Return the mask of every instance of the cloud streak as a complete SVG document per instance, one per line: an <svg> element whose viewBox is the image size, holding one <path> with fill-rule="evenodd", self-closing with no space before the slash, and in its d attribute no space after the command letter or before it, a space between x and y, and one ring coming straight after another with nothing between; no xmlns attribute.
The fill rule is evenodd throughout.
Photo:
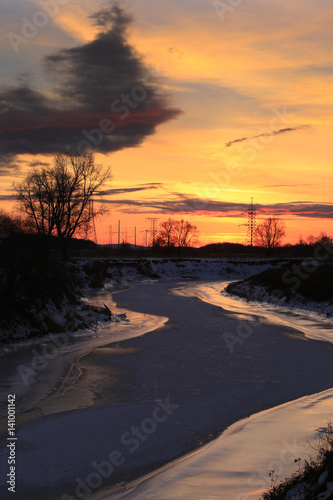
<svg viewBox="0 0 333 500"><path fill-rule="evenodd" d="M128 193L137 192L156 189L163 187L163 183L147 183L149 184L145 184L138 186L127 188L113 188L106 190L98 192L98 196L102 196L115 195Z"/></svg>
<svg viewBox="0 0 333 500"><path fill-rule="evenodd" d="M303 129L309 127L309 125L300 125L302 126L295 127L291 127L283 128L273 131L269 133L262 133L254 136L239 138L233 140L226 143L225 144L226 147L230 147L236 143L240 143L245 141L262 137L268 137L282 134L294 131Z"/></svg>
<svg viewBox="0 0 333 500"><path fill-rule="evenodd" d="M150 213L161 214L190 214L205 215L215 217L238 218L244 218L244 214L248 208L248 203L229 202L212 200L204 200L180 193L174 193L172 198L168 199L149 199L141 200L125 198L121 199L104 199L103 201L112 205L123 213L134 214L146 214ZM272 216L287 218L292 216L312 218L333 218L333 203L319 203L308 201L296 201L296 202L269 204L256 204L258 219L265 218Z"/></svg>
<svg viewBox="0 0 333 500"><path fill-rule="evenodd" d="M53 86L48 93L32 88L27 84L16 87L1 87L0 92L0 155L2 163L9 164L17 154L53 154L64 151L69 146L76 148L80 145L90 146L101 152L106 153L140 145L147 136L154 134L157 126L177 117L181 110L169 107L167 94L161 90L141 58L127 41L129 27L132 20L119 5L114 4L107 10L103 10L91 16L99 31L95 39L85 44L71 48L66 48L44 58L44 68Z"/></svg>

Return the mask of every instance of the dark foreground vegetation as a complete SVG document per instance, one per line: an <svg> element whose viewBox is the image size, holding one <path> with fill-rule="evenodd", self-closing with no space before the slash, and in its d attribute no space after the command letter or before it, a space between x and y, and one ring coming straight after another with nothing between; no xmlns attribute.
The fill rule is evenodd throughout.
<svg viewBox="0 0 333 500"><path fill-rule="evenodd" d="M315 456L306 461L306 459L302 465L301 458L295 460L299 465L298 471L289 478L277 484L278 480L273 471L269 471L272 482L272 488L261 497L265 500L273 500L297 499L310 500L329 499L333 498L333 424L329 422L327 428L322 432Z"/></svg>
<svg viewBox="0 0 333 500"><path fill-rule="evenodd" d="M104 312L107 317L110 312L87 306L82 301L83 289L85 282L76 265L69 260L65 261L57 257L61 252L61 246L57 240L34 235L16 233L8 236L0 245L0 320L1 344L31 337L42 336L49 333L57 333L68 329L72 331L90 326L92 321L96 319L96 315Z"/></svg>
<svg viewBox="0 0 333 500"><path fill-rule="evenodd" d="M297 295L307 300L317 302L332 302L333 308L333 263L314 263L309 264L302 262L288 264L278 268L269 269L240 282L230 284L226 289L228 293L234 294L247 299L255 291L255 287L260 287L271 299L283 299L288 302Z"/></svg>

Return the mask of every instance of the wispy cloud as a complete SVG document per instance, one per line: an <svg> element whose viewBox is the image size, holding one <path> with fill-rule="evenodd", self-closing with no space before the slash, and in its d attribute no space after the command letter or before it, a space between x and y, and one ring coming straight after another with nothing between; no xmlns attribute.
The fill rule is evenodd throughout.
<svg viewBox="0 0 333 500"><path fill-rule="evenodd" d="M313 185L309 183L305 184L300 184L296 183L298 184L275 184L265 185L261 186L264 188L281 187L300 187L309 186Z"/></svg>
<svg viewBox="0 0 333 500"><path fill-rule="evenodd" d="M125 198L121 199L104 199L104 202L111 204L123 213L134 214L145 214L149 213L164 214L189 214L206 215L214 217L237 218L244 218L244 214L250 205L243 203L209 200L208 202L190 195L185 195L181 193L174 193L170 199L149 199L141 200ZM333 203L319 203L308 201L297 201L293 202L272 204L256 204L258 217L263 218L271 216L277 216L283 218L293 217L322 218L333 218Z"/></svg>
<svg viewBox="0 0 333 500"><path fill-rule="evenodd" d="M240 138L235 139L226 143L224 146L229 147L235 144L235 143L239 143L245 141L262 137L266 137L273 136L290 132L302 129L309 127L309 125L300 125L302 126L292 127L282 128L278 130L273 131L269 133L264 133L253 136Z"/></svg>
<svg viewBox="0 0 333 500"><path fill-rule="evenodd" d="M9 195L2 194L4 195L0 195L0 201L14 201L16 200L16 196L13 194L7 194Z"/></svg>
<svg viewBox="0 0 333 500"><path fill-rule="evenodd" d="M106 190L101 191L97 194L100 196L116 195L121 194L151 190L163 187L163 183L147 183L149 184L145 184L133 187L125 188L113 188Z"/></svg>

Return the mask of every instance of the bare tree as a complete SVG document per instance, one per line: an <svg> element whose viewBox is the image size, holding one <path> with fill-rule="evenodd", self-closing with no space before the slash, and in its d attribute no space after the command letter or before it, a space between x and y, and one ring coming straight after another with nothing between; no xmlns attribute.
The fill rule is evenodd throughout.
<svg viewBox="0 0 333 500"><path fill-rule="evenodd" d="M13 214L10 214L2 209L0 209L0 233L8 234L16 232L23 232L24 230L24 222L21 217L18 216Z"/></svg>
<svg viewBox="0 0 333 500"><path fill-rule="evenodd" d="M177 240L177 247L187 247L196 242L197 237L198 235L197 226L193 225L190 222L182 220L176 222L175 232Z"/></svg>
<svg viewBox="0 0 333 500"><path fill-rule="evenodd" d="M170 248L175 246L180 247L187 247L197 242L198 231L196 226L187 221L182 220L180 221L170 218L166 221L161 223L161 228L156 238L156 242L158 245Z"/></svg>
<svg viewBox="0 0 333 500"><path fill-rule="evenodd" d="M53 167L36 167L28 174L23 182L14 186L19 204L19 208L33 223L38 233L44 235L56 235L60 238L65 239L71 238L76 234L86 232L93 219L106 211L103 207L92 210L92 197L107 180L111 178L109 169L103 170L101 166L95 164L94 157L91 152L74 152L57 155Z"/></svg>
<svg viewBox="0 0 333 500"><path fill-rule="evenodd" d="M176 245L176 240L175 229L177 220L170 218L168 220L161 223L159 232L157 235L156 240L156 244L160 246L163 246L168 248L172 247Z"/></svg>
<svg viewBox="0 0 333 500"><path fill-rule="evenodd" d="M326 232L321 231L320 235L317 238L316 243L329 244L333 243L332 242L332 237L328 236Z"/></svg>
<svg viewBox="0 0 333 500"><path fill-rule="evenodd" d="M272 217L266 220L256 228L255 235L255 243L259 246L265 247L269 254L275 247L279 246L281 240L285 234L285 225L283 221L278 218Z"/></svg>

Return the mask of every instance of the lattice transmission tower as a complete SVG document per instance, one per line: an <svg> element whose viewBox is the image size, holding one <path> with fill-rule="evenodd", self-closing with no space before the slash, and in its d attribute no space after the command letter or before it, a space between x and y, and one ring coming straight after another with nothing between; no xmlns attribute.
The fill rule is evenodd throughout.
<svg viewBox="0 0 333 500"><path fill-rule="evenodd" d="M155 242L157 233L157 222L159 218L155 217L146 217L145 221L150 223L150 227L149 232L150 233L149 238L149 246L153 246Z"/></svg>
<svg viewBox="0 0 333 500"><path fill-rule="evenodd" d="M254 240L254 236L256 228L256 215L257 213L256 208L253 202L253 197L251 197L251 203L248 208L247 212L244 213L244 215L247 215L247 223L243 224L240 225L245 227L246 225L247 229L246 241L248 245L253 246Z"/></svg>

